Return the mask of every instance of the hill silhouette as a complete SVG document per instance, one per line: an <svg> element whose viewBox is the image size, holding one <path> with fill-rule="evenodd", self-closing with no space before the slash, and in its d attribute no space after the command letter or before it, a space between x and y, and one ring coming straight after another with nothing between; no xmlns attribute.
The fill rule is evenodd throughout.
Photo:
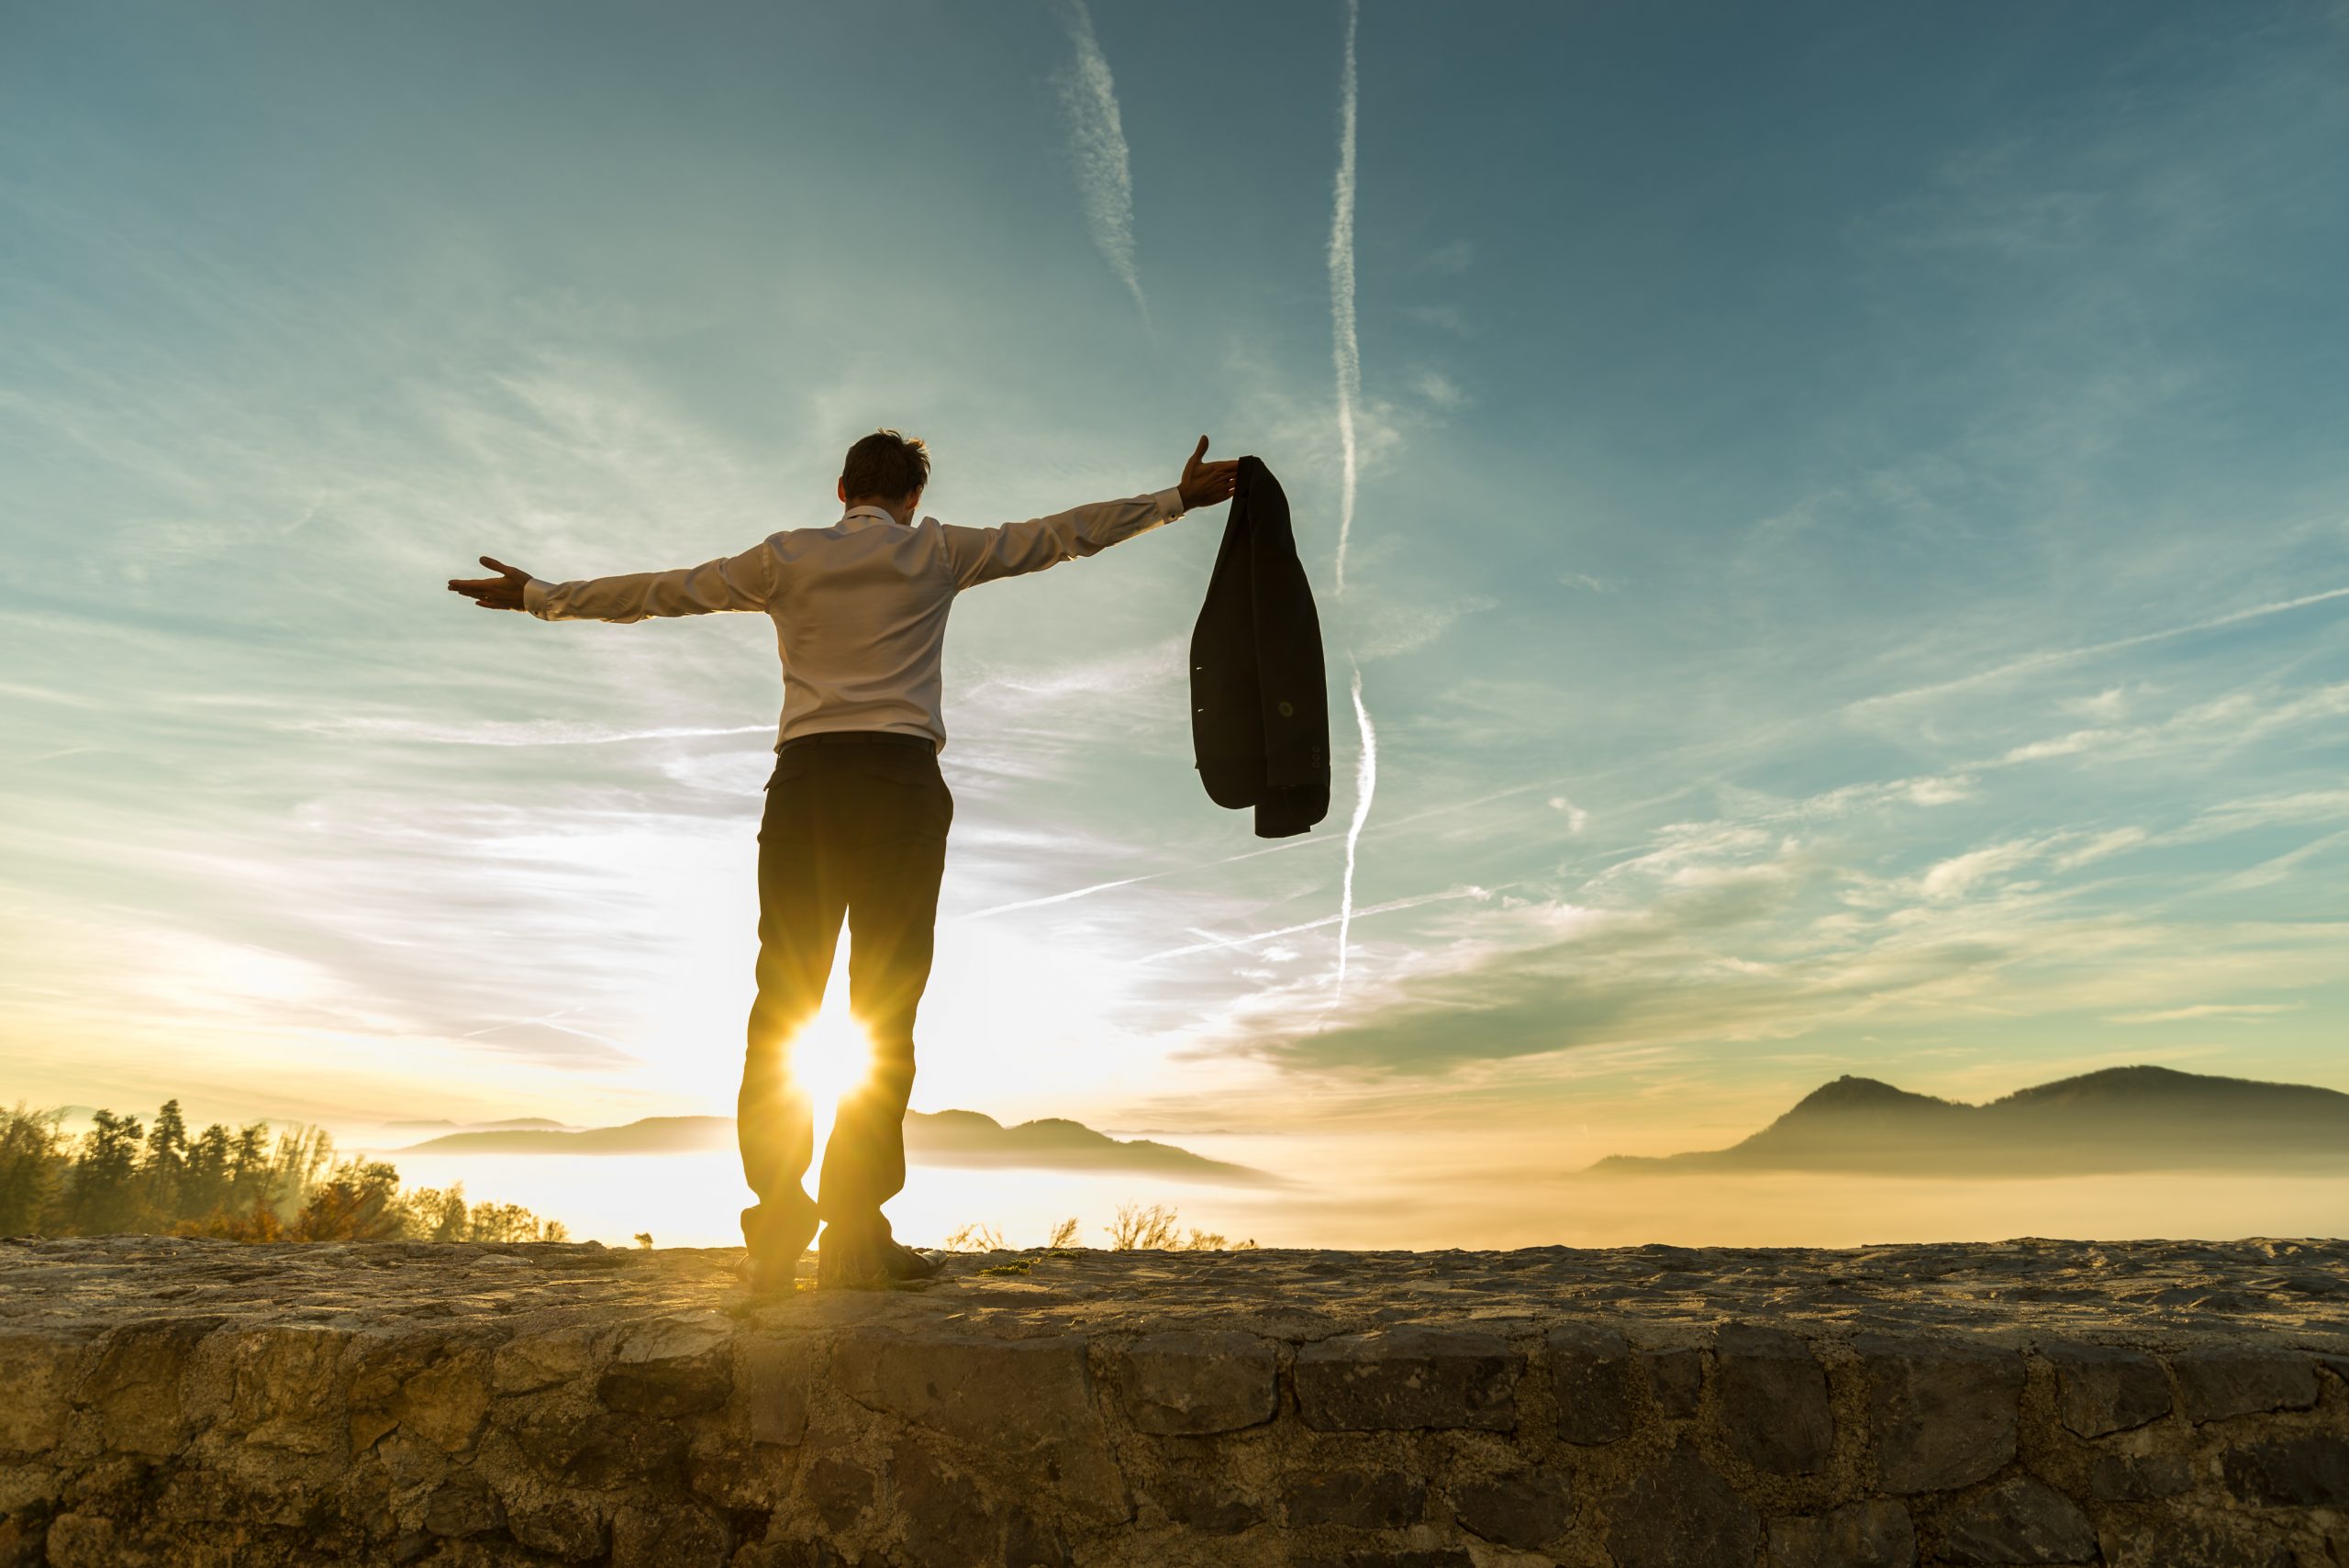
<svg viewBox="0 0 2349 1568"><path fill-rule="evenodd" d="M1235 1185L1276 1185L1279 1178L1252 1167L1215 1160L1152 1140L1119 1140L1065 1118L1042 1118L1007 1127L990 1117L965 1109L907 1113L904 1135L909 1159L931 1165L1140 1171L1180 1179ZM483 1153L641 1154L733 1148L736 1138L734 1118L713 1116L647 1118L619 1126L573 1130L486 1129L448 1134L408 1146L396 1152L426 1154Z"/></svg>
<svg viewBox="0 0 2349 1568"><path fill-rule="evenodd" d="M2349 1167L2349 1095L2320 1087L2190 1073L2155 1065L2109 1069L2037 1085L1978 1106L1915 1094L1873 1079L1845 1075L1812 1092L1766 1128L1728 1149L1657 1157L1609 1156L1588 1169L1601 1174L1695 1171L1797 1171L1860 1174L1996 1177L2190 1170L2285 1171Z"/></svg>

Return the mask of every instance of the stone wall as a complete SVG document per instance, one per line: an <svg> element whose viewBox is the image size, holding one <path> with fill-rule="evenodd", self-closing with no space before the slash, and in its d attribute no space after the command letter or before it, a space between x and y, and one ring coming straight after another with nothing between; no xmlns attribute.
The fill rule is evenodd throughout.
<svg viewBox="0 0 2349 1568"><path fill-rule="evenodd" d="M630 1254L590 1247L237 1247L221 1242L0 1242L0 1563L612 1562L629 1565L1282 1564L1809 1568L2092 1563L2157 1568L2349 1566L2349 1261L2336 1246L2280 1269L2272 1251L2206 1267L2195 1303L2138 1301L2105 1269L2104 1303L1981 1248L1965 1284L1837 1254L1717 1254L1684 1253L1364 1254L1075 1254L967 1260L930 1289L864 1296L818 1292L753 1310L716 1253Z"/></svg>

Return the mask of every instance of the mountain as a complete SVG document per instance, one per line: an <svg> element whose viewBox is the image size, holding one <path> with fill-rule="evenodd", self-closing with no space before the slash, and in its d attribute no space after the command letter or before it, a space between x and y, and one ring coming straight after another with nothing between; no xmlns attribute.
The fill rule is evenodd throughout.
<svg viewBox="0 0 2349 1568"><path fill-rule="evenodd" d="M936 1113L908 1112L904 1129L909 1160L921 1164L1146 1172L1177 1179L1237 1185L1276 1184L1277 1177L1253 1168L1210 1159L1172 1145L1147 1140L1119 1140L1074 1121L1049 1118L1008 1127L979 1112L948 1110ZM731 1118L701 1116L643 1118L622 1126L571 1130L522 1129L466 1131L437 1137L391 1152L424 1154L491 1153L638 1154L733 1148L736 1125Z"/></svg>
<svg viewBox="0 0 2349 1568"><path fill-rule="evenodd" d="M2186 1170L2285 1171L2349 1167L2349 1095L2324 1088L2191 1073L2152 1065L2104 1070L2038 1085L1979 1106L1914 1094L1872 1079L1846 1076L1820 1087L1765 1128L1729 1149L1654 1158L1611 1155L1589 1168L1593 1173L1618 1174L1693 1171L1797 1171L1859 1174L2000 1177Z"/></svg>
<svg viewBox="0 0 2349 1568"><path fill-rule="evenodd" d="M490 1121L460 1123L446 1118L398 1121L383 1124L381 1130L386 1133L415 1137L444 1131L566 1130L570 1124L546 1118L526 1117Z"/></svg>

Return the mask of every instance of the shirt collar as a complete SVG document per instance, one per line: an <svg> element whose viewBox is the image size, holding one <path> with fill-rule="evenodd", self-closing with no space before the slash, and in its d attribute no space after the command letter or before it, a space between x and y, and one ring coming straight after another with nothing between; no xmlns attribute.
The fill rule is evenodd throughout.
<svg viewBox="0 0 2349 1568"><path fill-rule="evenodd" d="M885 509L875 506L866 505L850 507L844 514L838 526L852 528L873 523L896 524L896 519Z"/></svg>

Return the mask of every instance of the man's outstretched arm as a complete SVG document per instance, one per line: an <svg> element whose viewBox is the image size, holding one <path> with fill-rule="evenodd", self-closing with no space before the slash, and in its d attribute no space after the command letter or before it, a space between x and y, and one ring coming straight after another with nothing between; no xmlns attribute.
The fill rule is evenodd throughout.
<svg viewBox="0 0 2349 1568"><path fill-rule="evenodd" d="M1066 560L1090 554L1196 509L1230 499L1236 486L1237 461L1206 462L1208 439L1202 435L1176 485L1158 492L1074 508L1061 513L987 528L942 527L958 586L966 587L1002 577L1043 570Z"/></svg>
<svg viewBox="0 0 2349 1568"><path fill-rule="evenodd" d="M645 618L765 608L774 589L774 555L763 545L739 555L717 560L692 568L549 584L490 557L480 557L481 563L500 574L492 578L450 581L447 586L484 608L521 610L545 619L585 618L625 623Z"/></svg>

